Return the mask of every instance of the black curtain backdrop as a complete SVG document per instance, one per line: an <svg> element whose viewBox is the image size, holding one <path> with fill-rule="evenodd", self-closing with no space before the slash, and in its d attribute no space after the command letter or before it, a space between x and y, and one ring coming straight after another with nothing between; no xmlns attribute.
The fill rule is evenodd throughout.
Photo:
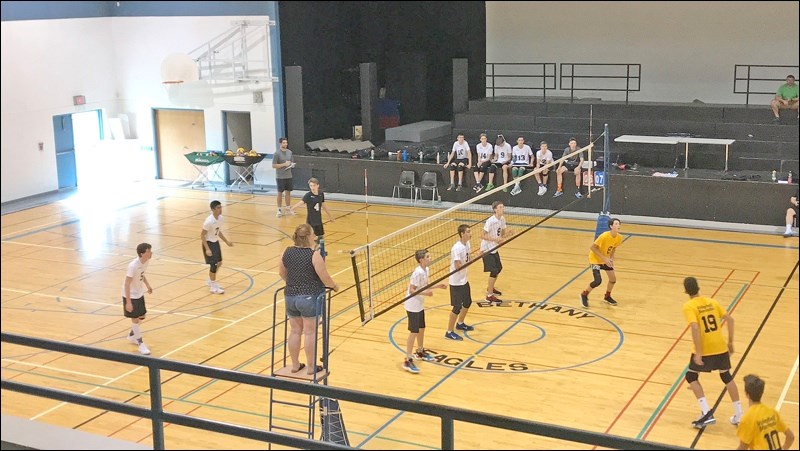
<svg viewBox="0 0 800 451"><path fill-rule="evenodd" d="M379 87L387 87L387 97L400 101L401 124L423 120L452 120L452 58L465 58L469 60L469 99L483 98L485 91L484 71L486 59L485 2L335 2L279 2L282 62L284 66L302 66L306 141L332 137L350 136L352 126L360 123L359 63L377 62Z"/></svg>

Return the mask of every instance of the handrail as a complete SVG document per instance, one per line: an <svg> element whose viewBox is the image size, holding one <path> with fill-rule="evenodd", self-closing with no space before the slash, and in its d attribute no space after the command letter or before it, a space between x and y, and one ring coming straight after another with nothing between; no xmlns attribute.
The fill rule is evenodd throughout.
<svg viewBox="0 0 800 451"><path fill-rule="evenodd" d="M754 69L773 69L780 68L792 70L798 70L798 65L767 65L745 64L736 64L734 67L734 79L733 93L738 94L746 94L746 100L745 105L749 107L749 98L751 94L767 94L774 95L777 90L777 83L781 83L785 81L787 75L782 75L781 78L768 78L754 77L752 73ZM751 86L751 82L773 82L776 86L770 91L756 91L750 89L760 89ZM740 81L745 81L745 86L743 91L737 89ZM740 76L740 68L746 68L745 75ZM767 70L771 75L777 71Z"/></svg>
<svg viewBox="0 0 800 451"><path fill-rule="evenodd" d="M635 63L561 63L560 68L559 89L570 91L570 101L574 101L574 91L600 91L625 92L625 99L626 105L629 101L629 96L630 92L639 92L641 89L641 64ZM576 81L581 80L608 80L625 79L625 88L609 88L598 86L576 87ZM615 75L587 74L575 75L575 68L588 68L601 67L605 69L612 69L620 67L625 69L624 75ZM564 87L565 81L569 81L569 88ZM632 87L632 81L635 81L635 87ZM569 69L569 75L565 72Z"/></svg>
<svg viewBox="0 0 800 451"><path fill-rule="evenodd" d="M163 425L165 421L179 425L304 449L355 449L332 443L312 440L216 421L166 412L162 408L160 372L166 370L261 387L296 392L441 418L442 449L454 449L454 420L575 442L617 449L643 449L650 450L689 449L675 446L555 425L437 404L322 385L294 381L286 379L169 360L2 332L0 338L2 342L93 358L147 367L149 375L151 409L46 387L16 382L3 378L0 387L4 389L150 419L153 427L153 449L165 449Z"/></svg>
<svg viewBox="0 0 800 451"><path fill-rule="evenodd" d="M542 97L546 102L547 90L556 90L556 63L486 63L486 69L485 79L487 83L486 90L491 89L491 97L495 97L495 91L499 89L518 90L542 90ZM497 74L497 68L506 68L506 66L512 67L523 66L523 69L527 69L528 67L541 67L541 74ZM541 87L535 86L497 86L497 80L502 78L517 79L521 82L525 82L529 79L541 80ZM552 87L548 84L552 81ZM491 80L491 86L488 85Z"/></svg>

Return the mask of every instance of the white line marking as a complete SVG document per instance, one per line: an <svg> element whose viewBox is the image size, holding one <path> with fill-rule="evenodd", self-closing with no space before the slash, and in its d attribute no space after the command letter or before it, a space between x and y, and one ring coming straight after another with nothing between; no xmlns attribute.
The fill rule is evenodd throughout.
<svg viewBox="0 0 800 451"><path fill-rule="evenodd" d="M104 380L111 380L111 377L102 376L95 374L86 373L70 370L55 367L47 365L43 365L21 361L6 358L2 358L2 362L3 361L25 366L29 366L37 368L42 368L59 372L60 372L101 379Z"/></svg>
<svg viewBox="0 0 800 451"><path fill-rule="evenodd" d="M780 396L775 408L779 412L780 412L782 404L787 403L797 404L797 402L785 401L786 396L788 391L791 386L798 369L798 365L800 361L800 355L796 359L787 379Z"/></svg>
<svg viewBox="0 0 800 451"><path fill-rule="evenodd" d="M165 358L193 345L215 334L235 325L240 322L243 321L272 307L272 305L268 305L226 325L201 337L191 341L161 356L161 358ZM106 386L122 379L145 367L138 366L123 374L104 383L100 386L91 389L81 394L87 395ZM62 402L57 405L38 414L30 418L30 420L36 420L68 404L67 402Z"/></svg>
<svg viewBox="0 0 800 451"><path fill-rule="evenodd" d="M64 296L60 296L22 290L3 287L2 290L25 294L26 295L33 295L51 298L59 298L63 300L73 301L83 303L114 307L118 307L122 304L120 295L120 303L109 303L76 298ZM174 312L170 312L162 310L152 309L148 309L148 312L158 313L166 315L184 316L194 318L201 318L228 322L232 322L233 320L202 315L195 315L184 313Z"/></svg>

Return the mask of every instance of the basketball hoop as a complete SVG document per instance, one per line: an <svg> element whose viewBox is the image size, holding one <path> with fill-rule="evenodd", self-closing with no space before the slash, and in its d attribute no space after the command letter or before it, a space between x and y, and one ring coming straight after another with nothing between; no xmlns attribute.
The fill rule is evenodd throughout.
<svg viewBox="0 0 800 451"><path fill-rule="evenodd" d="M163 61L160 69L162 83L166 86L173 86L188 81L190 82L199 80L199 73L197 63L186 54L175 53L168 55Z"/></svg>

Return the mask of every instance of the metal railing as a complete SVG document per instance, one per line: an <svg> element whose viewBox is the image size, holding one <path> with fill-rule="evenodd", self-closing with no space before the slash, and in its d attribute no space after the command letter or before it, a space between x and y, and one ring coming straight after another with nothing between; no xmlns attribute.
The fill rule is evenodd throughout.
<svg viewBox="0 0 800 451"><path fill-rule="evenodd" d="M625 103L629 103L629 92L639 92L641 87L641 64L621 63L560 63L559 89L570 91L570 100L573 101L575 91L600 91L625 92ZM593 84L589 83L576 86L577 82L586 80L596 81L601 79L607 83ZM625 80L624 87L614 86L616 80ZM578 74L575 69L582 69L587 72ZM624 69L618 73L618 69Z"/></svg>
<svg viewBox="0 0 800 451"><path fill-rule="evenodd" d="M3 390L8 390L149 419L152 423L153 449L165 449L164 422L302 449L356 449L332 443L313 440L212 420L164 411L161 384L162 370L217 379L271 389L283 390L352 402L439 418L441 422L441 449L454 449L455 439L454 421L458 421L608 448L648 450L689 449L675 446L566 427L454 407L316 384L311 384L279 378L157 358L2 332L0 338L1 342L146 367L149 374L150 409L142 407L47 387L18 382L3 378L0 385Z"/></svg>
<svg viewBox="0 0 800 451"><path fill-rule="evenodd" d="M787 74L791 73L797 76L798 65L772 65L738 64L734 66L734 79L733 94L746 94L746 106L749 106L749 98L751 94L758 95L775 95L778 87L785 81ZM777 72L778 68L786 70L781 74ZM772 89L769 91L763 91L766 89ZM758 71L758 75L753 73ZM770 82L768 86L766 82Z"/></svg>
<svg viewBox="0 0 800 451"><path fill-rule="evenodd" d="M556 63L486 63L486 91L491 90L491 97L495 97L497 90L542 90L542 98L546 99L548 90L556 90ZM497 85L499 79L508 81L511 86ZM528 85L527 82L532 81L539 81L538 86ZM537 68L541 70L536 71Z"/></svg>

